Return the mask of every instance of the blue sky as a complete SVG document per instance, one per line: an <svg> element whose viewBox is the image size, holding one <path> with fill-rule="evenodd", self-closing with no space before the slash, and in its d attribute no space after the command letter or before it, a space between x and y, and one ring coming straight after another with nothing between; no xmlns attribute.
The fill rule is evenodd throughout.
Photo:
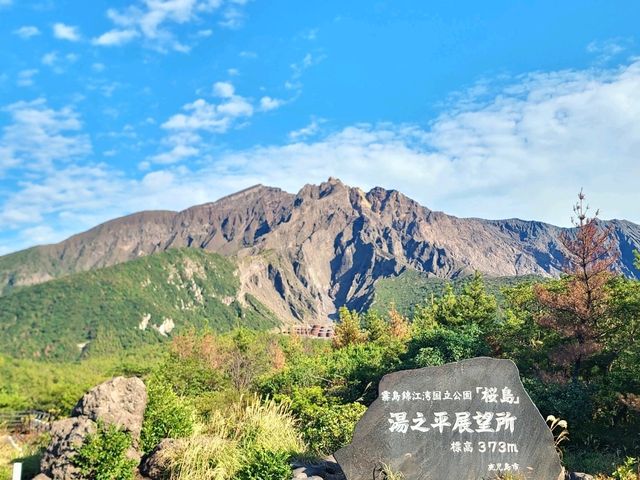
<svg viewBox="0 0 640 480"><path fill-rule="evenodd" d="M624 218L640 223L640 160L640 63L638 38L640 3L629 1L522 1L452 2L396 1L136 0L116 1L0 0L0 254L59 240L113 217L145 209L179 209L208 201L259 182L292 191L334 175L365 190L377 185L398 189L431 208L460 216L537 219L567 226L575 194L582 186L605 218Z"/></svg>

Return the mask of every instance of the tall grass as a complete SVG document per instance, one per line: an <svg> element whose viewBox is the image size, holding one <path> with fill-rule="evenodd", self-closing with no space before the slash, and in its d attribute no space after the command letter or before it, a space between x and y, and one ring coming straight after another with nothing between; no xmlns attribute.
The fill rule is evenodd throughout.
<svg viewBox="0 0 640 480"><path fill-rule="evenodd" d="M304 445L296 429L295 420L286 407L271 400L262 400L258 395L246 398L242 398L224 411L219 411L210 416L206 423L197 426L196 432L192 437L180 440L177 448L167 453L164 459L169 466L171 480L205 479L210 480L230 480L236 478L236 474L256 457L256 452L266 452L296 454L304 451Z"/></svg>

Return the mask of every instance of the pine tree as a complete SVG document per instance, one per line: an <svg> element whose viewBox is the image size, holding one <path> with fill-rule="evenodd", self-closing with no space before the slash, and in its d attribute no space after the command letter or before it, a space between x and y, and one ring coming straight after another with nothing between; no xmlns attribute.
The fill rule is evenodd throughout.
<svg viewBox="0 0 640 480"><path fill-rule="evenodd" d="M612 230L600 224L597 210L592 218L587 215L589 208L585 203L585 194L581 191L578 196L578 201L573 208L575 216L572 221L575 228L573 232L564 232L559 236L566 253L566 262L563 269L565 276L560 287L556 285L537 285L535 290L537 300L545 310L538 320L541 325L555 331L562 339L562 345L553 355L553 360L559 365L567 370L575 381L581 376L585 361L603 349L603 340L608 331L607 312L608 292L606 286L613 275L613 267L617 259L617 254L611 240Z"/></svg>
<svg viewBox="0 0 640 480"><path fill-rule="evenodd" d="M339 309L339 322L335 329L333 340L333 346L336 348L342 348L351 345L365 342L367 338L367 334L362 330L361 325L360 316L355 310L351 311L346 307L344 306Z"/></svg>

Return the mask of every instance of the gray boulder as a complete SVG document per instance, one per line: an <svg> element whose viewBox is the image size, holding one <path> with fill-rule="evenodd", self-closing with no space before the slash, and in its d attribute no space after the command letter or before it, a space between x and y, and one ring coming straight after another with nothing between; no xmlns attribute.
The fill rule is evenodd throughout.
<svg viewBox="0 0 640 480"><path fill-rule="evenodd" d="M34 480L52 480L52 479L44 474L41 473L31 479Z"/></svg>
<svg viewBox="0 0 640 480"><path fill-rule="evenodd" d="M147 393L146 388L142 380L136 377L129 378L121 377L116 377L92 389L82 397L74 409L72 415L76 417L84 416L94 421L100 420L106 424L115 424L131 434L135 446L138 446L147 399Z"/></svg>
<svg viewBox="0 0 640 480"><path fill-rule="evenodd" d="M179 441L174 439L163 439L143 460L140 467L140 473L152 480L163 480L168 478L169 462L169 453L178 447Z"/></svg>
<svg viewBox="0 0 640 480"><path fill-rule="evenodd" d="M78 470L70 461L77 447L82 444L87 435L97 432L97 421L115 425L130 433L133 440L133 446L127 453L127 457L140 461L139 443L142 424L147 402L147 394L145 384L138 378L116 377L92 389L82 397L72 412L72 417L54 422L51 428L51 441L45 452L41 461L41 476L37 480L73 480L81 478Z"/></svg>
<svg viewBox="0 0 640 480"><path fill-rule="evenodd" d="M82 417L77 418L69 418L57 421L52 424L50 432L51 436L51 442L45 451L41 460L41 472L54 480L73 480L82 478L79 471L72 463L71 459L75 453L75 449L82 444L87 435L91 434L96 432L97 428L95 423L89 419ZM40 477L41 480L47 477Z"/></svg>

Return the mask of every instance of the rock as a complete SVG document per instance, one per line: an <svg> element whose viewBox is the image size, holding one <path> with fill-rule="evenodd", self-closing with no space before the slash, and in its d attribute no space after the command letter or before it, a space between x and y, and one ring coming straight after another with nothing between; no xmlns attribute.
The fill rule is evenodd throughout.
<svg viewBox="0 0 640 480"><path fill-rule="evenodd" d="M371 480L373 474L385 464L408 480L444 479L475 480L494 478L508 472L527 479L544 480L558 480L565 477L551 431L524 389L516 366L512 361L488 358L476 358L441 366L396 372L385 376L380 382L379 396L357 424L351 445L334 453L348 480Z"/></svg>
<svg viewBox="0 0 640 480"><path fill-rule="evenodd" d="M72 465L71 458L75 453L75 448L82 444L87 435L97 432L97 421L115 425L130 433L132 437L134 446L127 452L126 456L139 462L140 454L137 450L139 442L143 418L147 402L147 394L145 384L138 378L117 377L94 388L82 397L72 412L73 417L53 422L51 429L51 441L45 452L41 461L41 472L56 480L72 480L81 478L77 468Z"/></svg>
<svg viewBox="0 0 640 480"><path fill-rule="evenodd" d="M309 480L346 480L338 464L334 461L333 457L331 457L322 461L311 463L298 462L293 464L292 480L300 480L304 479Z"/></svg>
<svg viewBox="0 0 640 480"><path fill-rule="evenodd" d="M51 478L41 473L31 479L34 480L52 480Z"/></svg>
<svg viewBox="0 0 640 480"><path fill-rule="evenodd" d="M570 472L572 473L567 473L566 478L566 480L594 480L594 477L588 474L584 473L574 472Z"/></svg>
<svg viewBox="0 0 640 480"><path fill-rule="evenodd" d="M77 417L84 416L96 422L100 420L107 424L115 424L131 434L134 446L138 446L147 399L147 393L146 388L142 380L136 377L129 378L121 377L116 377L94 388L84 395L74 409L72 415Z"/></svg>
<svg viewBox="0 0 640 480"><path fill-rule="evenodd" d="M169 452L176 449L180 441L173 439L164 439L141 461L140 473L152 480L161 480L167 478Z"/></svg>
<svg viewBox="0 0 640 480"><path fill-rule="evenodd" d="M52 424L50 432L51 436L51 442L45 451L41 460L41 470L46 476L40 478L43 479L50 477L55 480L70 480L81 479L78 469L72 464L71 459L75 453L75 448L82 444L87 435L95 433L97 429L96 424L91 420L85 417L69 418L57 421Z"/></svg>

